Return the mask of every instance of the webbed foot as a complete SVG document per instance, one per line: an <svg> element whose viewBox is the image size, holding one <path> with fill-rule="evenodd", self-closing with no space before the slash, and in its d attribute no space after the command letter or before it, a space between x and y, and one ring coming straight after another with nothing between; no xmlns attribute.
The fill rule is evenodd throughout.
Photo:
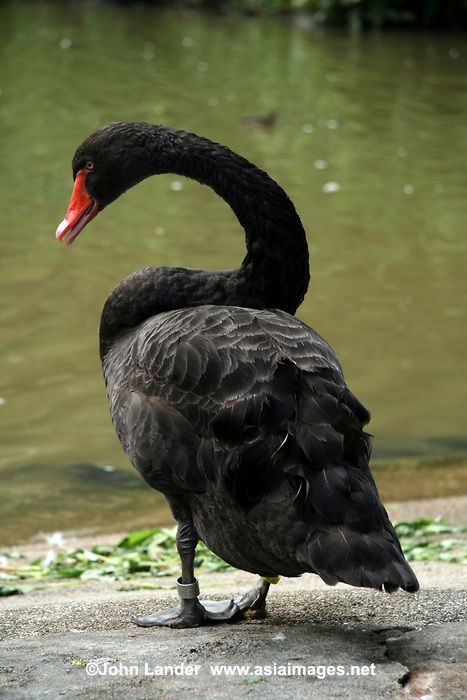
<svg viewBox="0 0 467 700"><path fill-rule="evenodd" d="M180 605L176 607L145 616L136 616L132 618L132 622L137 625L142 627L163 626L174 628L185 628L196 627L204 624L206 617L206 611L196 598L190 601L182 601Z"/></svg>
<svg viewBox="0 0 467 700"><path fill-rule="evenodd" d="M267 616L266 607L266 597L270 587L270 583L261 578L255 586L246 593L235 600L235 602L239 609L238 615L239 619L262 619Z"/></svg>
<svg viewBox="0 0 467 700"><path fill-rule="evenodd" d="M215 622L234 621L240 619L253 619L265 617L266 612L265 600L270 584L262 580L250 591L234 600L228 600L216 601L208 600L200 602L198 598L199 588L197 580L190 584L182 584L178 579L177 588L181 601L178 607L141 617L133 617L132 622L139 626L145 627L158 626L167 626L173 628L191 628Z"/></svg>

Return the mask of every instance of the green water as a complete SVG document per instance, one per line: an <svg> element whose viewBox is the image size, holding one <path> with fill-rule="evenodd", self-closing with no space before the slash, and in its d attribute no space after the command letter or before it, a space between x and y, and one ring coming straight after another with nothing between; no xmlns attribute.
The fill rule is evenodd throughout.
<svg viewBox="0 0 467 700"><path fill-rule="evenodd" d="M160 498L140 484L117 443L108 413L97 350L97 331L101 307L111 288L132 270L150 264L216 268L235 266L243 256L243 239L232 213L211 191L191 182L165 175L142 183L98 217L69 249L54 242L54 232L67 207L72 186L70 162L76 146L93 129L112 120L142 120L167 123L222 141L271 173L290 194L308 231L312 263L312 284L299 316L326 337L342 361L349 385L371 411L376 457L426 455L467 450L465 373L467 264L467 38L446 35L313 33L279 20L207 16L197 13L46 2L4 2L0 8L0 218L0 319L1 323L0 372L0 498L4 537L9 540L44 529L98 526L124 529L136 522L158 523L167 517ZM277 126L269 130L244 128L242 116L278 110ZM325 183L338 183L339 192L324 193ZM109 473L92 465L113 465L118 471Z"/></svg>

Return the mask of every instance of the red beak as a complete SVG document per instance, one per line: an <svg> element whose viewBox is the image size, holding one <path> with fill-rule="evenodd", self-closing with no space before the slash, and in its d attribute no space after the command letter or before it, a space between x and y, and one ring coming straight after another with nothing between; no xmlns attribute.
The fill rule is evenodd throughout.
<svg viewBox="0 0 467 700"><path fill-rule="evenodd" d="M56 233L56 237L59 241L64 239L67 245L71 244L85 226L97 215L99 208L97 203L88 193L85 186L85 181L87 173L85 170L79 170L76 176L73 190L69 206L64 219L58 227Z"/></svg>

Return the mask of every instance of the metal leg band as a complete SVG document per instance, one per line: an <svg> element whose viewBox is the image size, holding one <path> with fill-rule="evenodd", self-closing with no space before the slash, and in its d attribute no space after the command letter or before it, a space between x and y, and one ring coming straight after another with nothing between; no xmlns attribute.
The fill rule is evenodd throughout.
<svg viewBox="0 0 467 700"><path fill-rule="evenodd" d="M180 598L185 599L193 599L198 597L200 591L199 586L198 580L196 578L192 583L186 584L182 583L180 578L178 578L176 583L177 587L177 591Z"/></svg>

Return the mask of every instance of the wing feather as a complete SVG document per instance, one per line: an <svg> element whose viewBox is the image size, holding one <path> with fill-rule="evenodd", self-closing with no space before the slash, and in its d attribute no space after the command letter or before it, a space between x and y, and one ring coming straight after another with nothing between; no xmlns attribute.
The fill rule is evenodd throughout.
<svg viewBox="0 0 467 700"><path fill-rule="evenodd" d="M368 465L372 437L362 430L371 415L346 387L341 368L331 348L316 332L285 312L274 310L253 310L236 307L204 306L163 313L151 319L117 343L105 358L104 366L111 411L120 438L131 460L151 485L167 493L201 493L211 481L230 491L234 503L247 510L267 501L286 479L294 486L296 495L287 506L307 523L308 535L297 547L296 555L330 584L339 580L358 585L415 590L418 584L404 559L395 533L381 503Z"/></svg>

